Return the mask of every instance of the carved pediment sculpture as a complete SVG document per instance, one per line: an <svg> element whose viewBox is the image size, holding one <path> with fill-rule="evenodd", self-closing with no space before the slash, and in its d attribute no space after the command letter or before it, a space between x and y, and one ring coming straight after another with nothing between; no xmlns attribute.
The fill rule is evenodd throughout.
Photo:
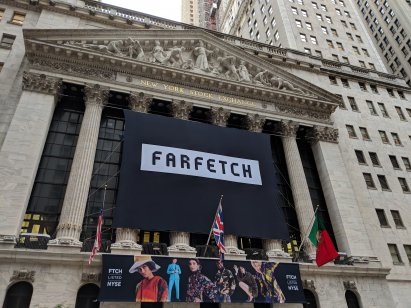
<svg viewBox="0 0 411 308"><path fill-rule="evenodd" d="M268 70L264 70L237 57L230 54L226 51L205 43L201 40L179 41L174 41L146 40L142 43L138 39L129 37L125 39L119 39L108 41L97 41L84 43L84 41L68 41L63 44L70 46L84 48L107 54L133 59L139 61L157 64L208 75L238 82L253 84L296 94L306 95L310 94L294 84L289 80L274 74Z"/></svg>

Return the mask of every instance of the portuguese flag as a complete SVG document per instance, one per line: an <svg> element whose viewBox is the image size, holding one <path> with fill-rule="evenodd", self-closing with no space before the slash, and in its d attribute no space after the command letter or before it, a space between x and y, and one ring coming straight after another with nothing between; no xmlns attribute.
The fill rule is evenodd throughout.
<svg viewBox="0 0 411 308"><path fill-rule="evenodd" d="M320 219L319 220L318 214L316 214L314 223L310 232L309 237L310 241L316 246L316 262L318 267L319 267L327 263L332 261L338 257L338 254L328 233Z"/></svg>

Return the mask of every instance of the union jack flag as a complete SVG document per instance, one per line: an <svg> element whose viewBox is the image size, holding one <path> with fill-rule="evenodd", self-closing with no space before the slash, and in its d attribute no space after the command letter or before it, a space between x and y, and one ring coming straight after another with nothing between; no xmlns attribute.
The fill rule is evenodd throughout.
<svg viewBox="0 0 411 308"><path fill-rule="evenodd" d="M90 265L98 251L100 250L101 246L101 234L103 219L103 210L101 210L100 213L98 220L96 236L95 240L88 263Z"/></svg>
<svg viewBox="0 0 411 308"><path fill-rule="evenodd" d="M215 218L212 229L214 238L219 249L221 259L225 258L224 257L225 250L224 241L224 229L223 216L221 199L220 201Z"/></svg>

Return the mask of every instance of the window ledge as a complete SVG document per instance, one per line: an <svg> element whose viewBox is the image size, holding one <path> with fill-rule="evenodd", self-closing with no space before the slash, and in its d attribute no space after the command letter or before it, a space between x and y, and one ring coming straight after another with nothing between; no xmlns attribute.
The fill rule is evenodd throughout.
<svg viewBox="0 0 411 308"><path fill-rule="evenodd" d="M3 49L11 50L13 48L11 46L7 46L0 44L0 48Z"/></svg>
<svg viewBox="0 0 411 308"><path fill-rule="evenodd" d="M24 24L22 23L15 22L11 21L6 22L9 24L18 25L16 26L21 26Z"/></svg>
<svg viewBox="0 0 411 308"><path fill-rule="evenodd" d="M382 191L391 192L393 190L389 189L382 189Z"/></svg>
<svg viewBox="0 0 411 308"><path fill-rule="evenodd" d="M406 227L404 226L396 226L396 229L406 230Z"/></svg>
<svg viewBox="0 0 411 308"><path fill-rule="evenodd" d="M391 226L389 225L380 225L381 228L391 229Z"/></svg>
<svg viewBox="0 0 411 308"><path fill-rule="evenodd" d="M411 191L403 191L404 194L411 194Z"/></svg>
<svg viewBox="0 0 411 308"><path fill-rule="evenodd" d="M393 262L393 265L402 266L406 265L402 262Z"/></svg>
<svg viewBox="0 0 411 308"><path fill-rule="evenodd" d="M377 188L375 187L371 187L367 186L367 189L373 190L377 190Z"/></svg>

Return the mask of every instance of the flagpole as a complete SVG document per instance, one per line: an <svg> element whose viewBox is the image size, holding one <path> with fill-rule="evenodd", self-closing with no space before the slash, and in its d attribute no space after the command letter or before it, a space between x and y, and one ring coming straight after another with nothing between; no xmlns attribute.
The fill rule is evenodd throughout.
<svg viewBox="0 0 411 308"><path fill-rule="evenodd" d="M305 241L307 238L308 237L307 234L312 227L312 225L315 219L317 211L318 211L319 207L319 205L318 204L315 210L314 214L310 222L309 226L306 231L298 249L297 259L299 256L301 248L305 242Z"/></svg>
<svg viewBox="0 0 411 308"><path fill-rule="evenodd" d="M205 250L203 255L205 258L205 256L209 243L213 229L214 222L216 218L220 204L221 204L223 197L223 195L221 195L218 205L213 221L212 226L211 225L209 236L207 241Z"/></svg>
<svg viewBox="0 0 411 308"><path fill-rule="evenodd" d="M94 242L91 254L89 258L89 265L91 265L92 260L93 262L94 257L100 249L101 247L101 229L103 222L103 217L105 202L106 196L107 184L104 185L104 190L102 206L100 210L97 227L96 237ZM96 244L97 245L97 249L96 246Z"/></svg>

